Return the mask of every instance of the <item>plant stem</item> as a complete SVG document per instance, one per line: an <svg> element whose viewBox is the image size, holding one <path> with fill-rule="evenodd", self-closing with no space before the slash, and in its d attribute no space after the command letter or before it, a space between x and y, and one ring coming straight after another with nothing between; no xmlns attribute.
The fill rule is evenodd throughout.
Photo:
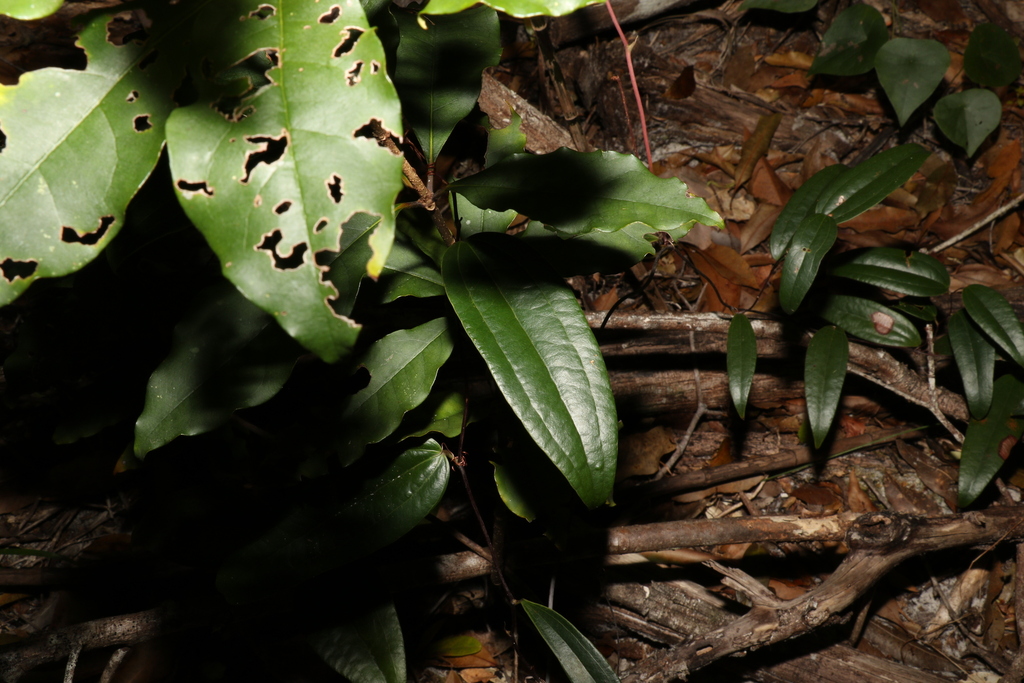
<svg viewBox="0 0 1024 683"><path fill-rule="evenodd" d="M612 22L624 47L626 62L634 95L638 108L639 118L643 137L648 168L653 171L653 165L651 149L643 103L637 82L631 55L631 49L628 41L617 19L610 0L605 0L606 7Z"/></svg>

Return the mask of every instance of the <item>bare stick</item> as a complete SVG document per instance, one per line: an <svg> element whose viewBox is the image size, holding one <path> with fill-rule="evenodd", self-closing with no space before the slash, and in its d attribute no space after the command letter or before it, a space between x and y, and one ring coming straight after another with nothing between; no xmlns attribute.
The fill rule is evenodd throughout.
<svg viewBox="0 0 1024 683"><path fill-rule="evenodd" d="M1024 201L1024 192L1012 198L1008 203L997 209L978 221L962 232L933 247L922 248L920 252L926 254L932 254L940 252L977 232L983 228L989 223L1001 217L1012 210Z"/></svg>

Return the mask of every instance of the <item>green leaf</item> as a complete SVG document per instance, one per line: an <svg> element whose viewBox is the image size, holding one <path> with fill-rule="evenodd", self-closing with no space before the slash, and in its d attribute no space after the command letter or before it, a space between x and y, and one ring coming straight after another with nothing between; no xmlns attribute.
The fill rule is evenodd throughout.
<svg viewBox="0 0 1024 683"><path fill-rule="evenodd" d="M934 109L934 118L940 129L951 141L965 149L971 157L988 136L998 128L1002 112L1002 107L999 97L991 91L982 89L971 89L956 94L945 96L938 101Z"/></svg>
<svg viewBox="0 0 1024 683"><path fill-rule="evenodd" d="M501 212L479 208L467 199L453 193L454 200L453 206L457 208L459 231L459 237L463 239L475 234L483 232L497 232L504 233L518 216L518 211L510 210Z"/></svg>
<svg viewBox="0 0 1024 683"><path fill-rule="evenodd" d="M605 502L611 493L617 456L617 418L607 373L597 344L573 293L544 266L543 258L514 237L493 233L482 233L451 247L443 258L442 271L449 299L469 336L487 364L501 392L532 438L564 475L586 505L592 508Z"/></svg>
<svg viewBox="0 0 1024 683"><path fill-rule="evenodd" d="M394 81L402 101L405 120L415 133L429 164L434 163L456 124L472 111L480 95L482 69L498 64L501 51L498 18L494 10L482 5L453 15L437 16L419 25L417 15L400 11L395 13L401 37L395 60Z"/></svg>
<svg viewBox="0 0 1024 683"><path fill-rule="evenodd" d="M63 5L63 0L0 0L0 14L4 14L16 19L25 21L44 18L56 12Z"/></svg>
<svg viewBox="0 0 1024 683"><path fill-rule="evenodd" d="M312 2L297 2L286 11L270 11L258 0L219 0L209 3L197 21L192 49L216 75L263 51L270 51L276 65L265 74L271 84L240 96L197 77L200 101L175 111L166 125L171 168L182 205L220 259L224 274L252 301L275 317L286 331L329 363L349 353L357 337L359 325L331 307L337 293L333 284L323 278L322 266L341 250L343 224L359 212L381 219L368 238L371 257L357 268L377 278L387 259L394 233L393 202L402 185L402 159L376 143L369 126L376 121L386 130L402 131L398 99L384 67L384 54L376 33L370 29L358 3L347 3L343 19L328 7Z"/></svg>
<svg viewBox="0 0 1024 683"><path fill-rule="evenodd" d="M186 6L152 8L153 26L145 42L115 46L105 40L111 15L97 15L80 34L79 42L89 61L85 71L46 68L22 74L17 85L0 87L0 133L5 143L0 153L0 251L0 307L12 302L38 278L63 276L79 269L96 257L121 229L127 205L154 168L164 143L164 126L173 105L166 88L184 75L183 65L172 54L173 46L184 37L173 30L193 12L193 3Z"/></svg>
<svg viewBox="0 0 1024 683"><path fill-rule="evenodd" d="M425 649L428 656L453 657L467 656L479 652L482 648L481 642L474 636L453 636L445 637L430 643Z"/></svg>
<svg viewBox="0 0 1024 683"><path fill-rule="evenodd" d="M581 153L563 148L546 155L515 154L479 173L453 183L450 189L466 197L476 206L500 211L515 210L567 234L581 234L596 230L608 232L619 230L634 222L645 223L653 231L688 228L697 222L724 228L721 217L709 208L703 199L689 196L685 185L676 178L662 179L650 173L635 156L610 152Z"/></svg>
<svg viewBox="0 0 1024 683"><path fill-rule="evenodd" d="M766 9L786 13L796 13L806 11L814 8L817 4L817 0L745 0L740 7L741 10L757 9Z"/></svg>
<svg viewBox="0 0 1024 683"><path fill-rule="evenodd" d="M742 314L736 314L730 324L727 342L727 371L730 393L733 402L740 417L744 417L748 398L753 379L757 357L756 337L748 318Z"/></svg>
<svg viewBox="0 0 1024 683"><path fill-rule="evenodd" d="M964 68L968 77L980 86L1001 87L1013 83L1021 73L1022 64L1018 48L1013 38L1001 28L993 24L979 24L973 30L964 53Z"/></svg>
<svg viewBox="0 0 1024 683"><path fill-rule="evenodd" d="M921 341L919 332L910 320L890 308L869 300L847 295L831 294L818 314L826 320L867 341L888 346L913 347L920 345Z"/></svg>
<svg viewBox="0 0 1024 683"><path fill-rule="evenodd" d="M850 169L841 164L835 164L819 171L806 181L792 196L776 220L770 239L770 252L774 259L781 260L788 248L794 234L803 221L813 214L821 196L832 183Z"/></svg>
<svg viewBox="0 0 1024 683"><path fill-rule="evenodd" d="M891 307L909 316L928 322L934 322L937 318L938 313L936 307L930 304L921 304L913 303L907 300L900 300Z"/></svg>
<svg viewBox="0 0 1024 683"><path fill-rule="evenodd" d="M554 17L567 15L589 5L598 4L601 0L487 0L484 4L517 19L542 15ZM430 15L450 14L462 11L477 4L477 0L430 0L429 4L421 13Z"/></svg>
<svg viewBox="0 0 1024 683"><path fill-rule="evenodd" d="M894 38L881 47L876 54L875 67L880 82L895 110L901 126L905 124L913 112L930 97L941 81L950 63L949 51L938 41L929 39Z"/></svg>
<svg viewBox="0 0 1024 683"><path fill-rule="evenodd" d="M335 671L353 683L406 683L406 668L404 644L401 628L393 602L389 600L369 609L343 615L340 625L314 633L307 637L307 641L315 652Z"/></svg>
<svg viewBox="0 0 1024 683"><path fill-rule="evenodd" d="M839 403L846 374L849 353L847 335L839 328L830 326L819 330L810 341L806 354L804 379L806 401L809 421L814 440L815 448L820 448L829 432Z"/></svg>
<svg viewBox="0 0 1024 683"><path fill-rule="evenodd" d="M556 232L537 221L531 221L526 230L519 234L519 238L541 253L562 277L600 273L608 274L621 273L648 256L657 253L654 244L656 237L651 227L642 223L633 223L615 232L594 232L569 236ZM686 228L663 231L673 240L686 235Z"/></svg>
<svg viewBox="0 0 1024 683"><path fill-rule="evenodd" d="M948 335L972 416L976 419L983 419L988 413L992 405L995 359L995 349L968 318L964 311L958 311L950 317L948 325Z"/></svg>
<svg viewBox="0 0 1024 683"><path fill-rule="evenodd" d="M176 327L170 352L150 377L146 391L145 406L135 425L135 456L140 457L182 435L194 435L210 431L227 421L236 410L261 404L275 395L288 379L300 350L269 316L247 300L228 282L202 292L197 305L190 309Z"/></svg>
<svg viewBox="0 0 1024 683"><path fill-rule="evenodd" d="M530 522L534 521L538 514L531 503L529 489L524 489L521 484L505 465L493 463L494 469L494 477L497 493L508 509L514 514Z"/></svg>
<svg viewBox="0 0 1024 683"><path fill-rule="evenodd" d="M618 679L607 662L596 649L571 623L558 613L542 605L523 599L521 604L525 612L556 657L571 683L618 683Z"/></svg>
<svg viewBox="0 0 1024 683"><path fill-rule="evenodd" d="M819 73L843 76L852 76L866 73L874 67L876 53L889 39L884 19L879 11L867 4L858 4L847 8L835 18L822 38L821 47L808 73L814 75Z"/></svg>
<svg viewBox="0 0 1024 683"><path fill-rule="evenodd" d="M997 474L1024 431L1024 419L1014 416L1014 412L1024 398L1024 383L1010 375L1003 375L994 384L991 410L985 419L970 421L962 448L959 481L958 507L966 507L973 503Z"/></svg>
<svg viewBox="0 0 1024 683"><path fill-rule="evenodd" d="M450 438L458 436L462 430L465 399L462 394L454 391L434 391L420 405L408 412L394 435L396 439L424 436L431 433L437 433ZM474 421L471 413L467 422Z"/></svg>
<svg viewBox="0 0 1024 683"><path fill-rule="evenodd" d="M422 446L406 450L380 474L363 480L354 495L339 496L336 485L316 496L308 496L262 537L232 555L221 569L217 581L219 590L233 603L241 603L265 596L267 590L283 591L295 584L358 559L395 541L416 525L439 503L448 483L450 467L442 449L435 441L429 440Z"/></svg>
<svg viewBox="0 0 1024 683"><path fill-rule="evenodd" d="M526 136L521 130L522 119L515 110L509 107L511 112L509 124L502 129L488 128L488 135L487 148L485 154L485 168L488 168L498 162L512 155L525 152Z"/></svg>
<svg viewBox="0 0 1024 683"><path fill-rule="evenodd" d="M969 285L962 293L964 308L981 330L992 339L1007 356L1019 365L1024 367L1024 332L1014 310L1004 297L991 288L981 285Z"/></svg>
<svg viewBox="0 0 1024 683"><path fill-rule="evenodd" d="M380 302L387 303L404 296L424 297L439 296L445 293L439 268L419 249L414 246L409 238L399 231L396 237L386 265L378 281Z"/></svg>
<svg viewBox="0 0 1024 683"><path fill-rule="evenodd" d="M370 383L348 400L341 417L338 445L341 450L340 461L347 465L361 457L366 445L378 442L392 433L398 426L407 412L421 404L428 395L441 365L448 359L454 345L447 320L439 318L414 328L391 333L373 343L359 363L370 372Z"/></svg>
<svg viewBox="0 0 1024 683"><path fill-rule="evenodd" d="M945 294L949 287L950 279L945 266L936 259L924 254L892 248L874 248L851 253L843 254L843 263L830 269L833 275L844 277L892 291L914 296L929 297Z"/></svg>
<svg viewBox="0 0 1024 683"><path fill-rule="evenodd" d="M877 204L912 177L930 155L929 151L917 144L906 144L888 150L872 157L855 167L847 170L836 178L821 192L815 212L831 215L839 225L856 217Z"/></svg>
<svg viewBox="0 0 1024 683"><path fill-rule="evenodd" d="M791 314L796 310L813 284L822 260L834 243L838 234L836 223L831 217L821 214L812 214L803 220L793 235L783 266L779 295L780 303L785 311Z"/></svg>

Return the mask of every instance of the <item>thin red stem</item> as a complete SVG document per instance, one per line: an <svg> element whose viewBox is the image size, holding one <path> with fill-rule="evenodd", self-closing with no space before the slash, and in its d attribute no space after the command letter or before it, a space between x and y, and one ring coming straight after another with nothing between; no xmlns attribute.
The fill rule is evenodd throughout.
<svg viewBox="0 0 1024 683"><path fill-rule="evenodd" d="M617 19L610 0L605 0L606 7L612 22L624 47L627 67L633 91L637 104L647 160L648 168L653 171L653 164L644 108L635 73L628 41L620 24Z"/></svg>

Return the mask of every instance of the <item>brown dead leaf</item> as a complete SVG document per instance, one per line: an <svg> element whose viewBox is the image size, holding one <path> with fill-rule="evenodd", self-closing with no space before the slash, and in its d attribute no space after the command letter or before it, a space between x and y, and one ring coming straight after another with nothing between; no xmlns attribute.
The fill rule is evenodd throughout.
<svg viewBox="0 0 1024 683"><path fill-rule="evenodd" d="M756 46L752 41L735 51L726 62L723 77L723 84L726 88L734 87L747 92L751 91L751 80L756 71Z"/></svg>
<svg viewBox="0 0 1024 683"><path fill-rule="evenodd" d="M1020 164L1022 153L1020 141L1012 138L1007 138L1000 141L980 157L979 162L984 166L989 177L993 179L1010 175Z"/></svg>
<svg viewBox="0 0 1024 683"><path fill-rule="evenodd" d="M797 72L783 76L771 84L771 87L776 90L780 90L784 88L793 87L804 90L808 89L810 85L810 81L805 72Z"/></svg>
<svg viewBox="0 0 1024 683"><path fill-rule="evenodd" d="M752 490L766 478L762 475L756 475L754 476L709 488L685 493L673 497L673 501L681 503L690 503L705 499L715 495L729 495Z"/></svg>
<svg viewBox="0 0 1024 683"><path fill-rule="evenodd" d="M780 207L784 206L794 192L778 176L775 171L765 159L761 157L755 165L748 186L750 193L757 199Z"/></svg>
<svg viewBox="0 0 1024 683"><path fill-rule="evenodd" d="M930 18L941 25L968 24L968 19L957 0L917 0L918 7Z"/></svg>
<svg viewBox="0 0 1024 683"><path fill-rule="evenodd" d="M993 231L993 245L992 250L993 254L997 254L1008 251L1020 234L1020 228L1021 222L1019 213L1013 212L1008 215L995 225Z"/></svg>
<svg viewBox="0 0 1024 683"><path fill-rule="evenodd" d="M827 91L823 96L822 104L834 107L846 112L859 115L876 116L884 116L886 112L876 98L852 93L843 93Z"/></svg>
<svg viewBox="0 0 1024 683"><path fill-rule="evenodd" d="M877 507L871 498L861 487L854 469L850 468L848 484L846 495L847 504L850 511L860 514L877 511Z"/></svg>
<svg viewBox="0 0 1024 683"><path fill-rule="evenodd" d="M720 244L713 244L702 253L710 262L715 270L723 277L740 286L755 288L759 285L747 263L737 251L731 247Z"/></svg>
<svg viewBox="0 0 1024 683"><path fill-rule="evenodd" d="M805 594L810 587L804 582L795 582L781 579L771 578L768 583L768 588L771 589L780 600L793 600Z"/></svg>
<svg viewBox="0 0 1024 683"><path fill-rule="evenodd" d="M791 495L806 504L822 508L827 512L840 512L843 508L843 499L838 486L832 482L825 481L815 484L804 484L791 491Z"/></svg>
<svg viewBox="0 0 1024 683"><path fill-rule="evenodd" d="M841 227L861 232L872 230L879 230L891 233L919 224L920 217L916 212L891 206L880 205L872 208L849 221L842 223Z"/></svg>
<svg viewBox="0 0 1024 683"><path fill-rule="evenodd" d="M694 74L694 67L690 65L684 67L681 71L679 75L668 88L663 95L666 99L675 100L679 100L687 98L694 92L696 85Z"/></svg>
<svg viewBox="0 0 1024 683"><path fill-rule="evenodd" d="M852 230L840 230L839 237L843 242L850 246L859 248L872 247L880 247L907 248L913 246L907 241L905 231L890 233L882 231L869 231L859 232Z"/></svg>
<svg viewBox="0 0 1024 683"><path fill-rule="evenodd" d="M618 301L619 295L617 287L612 287L610 290L600 295L593 300L592 305L593 310L601 312L610 310L613 305Z"/></svg>
<svg viewBox="0 0 1024 683"><path fill-rule="evenodd" d="M618 465L616 473L616 482L633 476L652 475L659 470L663 456L674 451L676 447L676 439L672 431L662 426L657 426L644 433L629 435L620 439Z"/></svg>
<svg viewBox="0 0 1024 683"><path fill-rule="evenodd" d="M702 563L711 560L717 560L728 559L717 555L694 549L688 548L653 552L645 552L639 554L649 561L658 564L671 564L682 565Z"/></svg>
<svg viewBox="0 0 1024 683"><path fill-rule="evenodd" d="M809 70L813 62L814 57L804 52L794 51L778 52L764 57L764 62L773 66L787 67L805 70Z"/></svg>
<svg viewBox="0 0 1024 683"><path fill-rule="evenodd" d="M490 668L468 668L458 672L459 677L466 683L485 683L494 679L496 675L496 669Z"/></svg>
<svg viewBox="0 0 1024 683"><path fill-rule="evenodd" d="M1001 270L986 264L966 264L955 270L951 275L950 291L955 292L971 284L980 284L995 288L1007 287L1011 282Z"/></svg>
<svg viewBox="0 0 1024 683"><path fill-rule="evenodd" d="M777 219L782 210L782 206L765 203L760 203L751 218L740 228L739 241L739 253L746 255L752 249L768 238Z"/></svg>
<svg viewBox="0 0 1024 683"><path fill-rule="evenodd" d="M957 181L957 174L953 164L933 154L921 168L921 172L925 177L925 181L918 189L918 200L914 208L922 216L945 206L953 195Z"/></svg>
<svg viewBox="0 0 1024 683"><path fill-rule="evenodd" d="M900 513L934 516L945 513L934 500L922 492L900 482L887 472L884 478L884 490L891 509Z"/></svg>
<svg viewBox="0 0 1024 683"><path fill-rule="evenodd" d="M772 139L782 119L782 113L774 113L770 115L760 117L753 133L742 145L741 158L734 176L734 186L739 187L746 183L751 177L755 164L766 154L770 147Z"/></svg>

